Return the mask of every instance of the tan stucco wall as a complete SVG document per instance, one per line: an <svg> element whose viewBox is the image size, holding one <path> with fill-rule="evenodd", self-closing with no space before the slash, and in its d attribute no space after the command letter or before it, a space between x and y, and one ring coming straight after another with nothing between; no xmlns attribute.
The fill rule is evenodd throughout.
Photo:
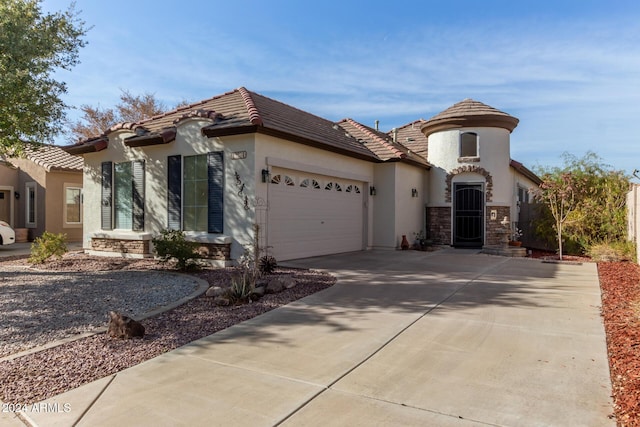
<svg viewBox="0 0 640 427"><path fill-rule="evenodd" d="M126 147L123 142L126 138L134 134L128 131L118 131L110 134L108 148L97 153L85 154L84 188L86 213L84 225L83 244L85 248L91 247L91 238L96 233L110 234L101 230L100 216L101 196L101 163L105 161L120 162L138 160L145 160L145 229L142 234L129 230L112 232L133 238L145 234L157 235L168 226L167 209L167 157L174 155L189 156L203 154L214 151L224 151L225 165L225 205L224 232L220 238L230 235L233 229L232 258L236 258L242 254L244 246L250 243L251 229L254 211L245 212L243 200L233 189L236 181L234 171L238 172L248 184L244 194L251 194L250 179L254 169L254 146L253 135L225 137L224 142L218 138L208 138L202 135L201 128L211 122L205 120L194 119L181 122L177 130L176 140L170 143L145 147ZM246 151L246 159L233 160L232 154L238 151ZM186 233L194 237L209 238L205 233Z"/></svg>
<svg viewBox="0 0 640 427"><path fill-rule="evenodd" d="M9 192L8 200L5 201L8 205L8 223L14 228L17 216L17 201L15 198L16 191L19 191L18 187L19 183L18 176L18 169L0 160L0 190L7 191Z"/></svg>
<svg viewBox="0 0 640 427"><path fill-rule="evenodd" d="M430 206L446 206L450 205L445 200L445 182L447 174L457 168L466 165L482 168L489 172L493 178L493 200L487 203L502 206L509 202L513 193L510 166L510 135L507 130L496 128L463 128L434 133L428 137L428 160L434 166L431 171L430 190ZM459 150L459 135L465 132L474 132L478 134L479 142L479 162L462 163L458 162ZM485 181L484 177L480 176L481 182Z"/></svg>
<svg viewBox="0 0 640 427"><path fill-rule="evenodd" d="M82 187L83 176L81 172L52 171L48 172L41 166L28 159L11 159L12 163L19 168L18 177L19 182L16 190L21 194L18 205L15 227L26 227L26 188L27 184L35 182L37 186L36 195L36 226L32 227L29 234L30 238L39 237L44 231L67 234L67 240L71 242L81 241L82 225L66 224L64 220L64 196L64 183L70 184L75 187Z"/></svg>
<svg viewBox="0 0 640 427"><path fill-rule="evenodd" d="M40 166L27 159L12 159L12 163L19 168L19 179L18 192L22 195L19 201L16 222L16 228L29 228L29 238L32 239L41 235L46 229L46 206L45 202L46 192L46 171ZM36 183L36 216L35 227L31 226L27 227L26 214L27 190L26 186L30 183Z"/></svg>
<svg viewBox="0 0 640 427"><path fill-rule="evenodd" d="M392 163L375 165L375 180L376 196L373 197L375 206L374 225L374 236L373 247L391 249L398 248L401 243L402 236L406 235L410 243L414 241L417 233L425 229L425 208L427 193L427 170L403 163L396 162ZM412 197L412 191L415 187L418 193L417 197Z"/></svg>
<svg viewBox="0 0 640 427"><path fill-rule="evenodd" d="M54 233L66 233L68 242L80 242L82 239L82 224L70 224L65 221L65 185L71 187L82 188L82 173L60 172L49 172L47 176L45 203L45 207L47 214L45 220L45 230Z"/></svg>

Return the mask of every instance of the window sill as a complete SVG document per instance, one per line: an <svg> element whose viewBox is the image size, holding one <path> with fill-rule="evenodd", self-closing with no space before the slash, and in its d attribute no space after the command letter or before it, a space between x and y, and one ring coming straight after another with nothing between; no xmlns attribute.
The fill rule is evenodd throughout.
<svg viewBox="0 0 640 427"><path fill-rule="evenodd" d="M468 156L464 157L459 157L458 159L458 163L473 163L480 162L480 157L476 156Z"/></svg>
<svg viewBox="0 0 640 427"><path fill-rule="evenodd" d="M222 244L228 244L232 243L232 238L229 236L217 234L212 234L205 232L200 232L186 231L185 236L188 241L192 241L201 243Z"/></svg>
<svg viewBox="0 0 640 427"><path fill-rule="evenodd" d="M115 231L107 231L92 233L91 237L94 238L112 239L123 240L152 240L152 234L150 233L128 231L126 230L117 230Z"/></svg>

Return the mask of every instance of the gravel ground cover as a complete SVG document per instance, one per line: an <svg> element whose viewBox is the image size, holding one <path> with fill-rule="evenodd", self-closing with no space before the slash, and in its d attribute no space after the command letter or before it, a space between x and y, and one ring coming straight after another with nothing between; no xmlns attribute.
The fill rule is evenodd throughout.
<svg viewBox="0 0 640 427"><path fill-rule="evenodd" d="M0 330L0 357L75 335L90 332L104 326L107 313L112 310L134 317L138 317L156 308L164 306L188 296L198 289L198 281L187 276L151 271L123 271L69 272L35 271L28 267L3 268L0 283L0 310L3 326Z"/></svg>
<svg viewBox="0 0 640 427"><path fill-rule="evenodd" d="M0 400L7 403L20 404L31 404L54 396L100 378L110 375L193 341L331 286L335 283L335 278L329 274L316 271L279 268L274 274L294 276L299 285L276 294L269 294L254 303L225 307L215 306L212 298L200 296L178 307L142 321L147 331L143 339L121 340L112 339L102 333L14 359L0 362ZM40 268L61 275L56 277L78 277L77 273L81 272L112 277L117 277L116 272L129 277L128 287L136 288L141 281L135 280L139 270L143 270L156 280L156 285L166 278L162 271L163 267L152 260L132 260L91 257L81 254L70 254L60 261L50 262ZM207 269L192 275L207 281L210 285L228 286L233 269ZM55 330L58 321L63 325L56 337L63 335L63 329L73 334L76 328L89 328L84 321L72 321L54 315L49 326ZM0 273L19 271L27 265L25 259L15 258L0 261ZM26 346L38 345L47 339L34 334L25 333L20 336ZM104 300L107 291L103 290L84 289L90 299ZM62 301L68 297L82 300L82 292L58 294ZM102 318L102 327L107 325L106 311L95 315ZM188 288L180 283L173 282L176 288L184 291ZM69 309L66 317L73 317L75 312ZM7 287L14 290L18 289L15 284ZM22 276L22 281L29 280L27 276ZM181 296L180 292L176 291L175 297ZM4 287L4 282L0 281L0 288Z"/></svg>
<svg viewBox="0 0 640 427"><path fill-rule="evenodd" d="M640 427L640 268L637 264L628 262L607 262L598 264L598 269L602 294L603 305L602 310L607 338L607 342L615 415L618 426L631 427Z"/></svg>

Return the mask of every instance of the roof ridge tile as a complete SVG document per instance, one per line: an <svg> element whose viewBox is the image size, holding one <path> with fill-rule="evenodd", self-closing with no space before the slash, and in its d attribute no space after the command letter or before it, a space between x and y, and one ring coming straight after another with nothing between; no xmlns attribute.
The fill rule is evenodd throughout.
<svg viewBox="0 0 640 427"><path fill-rule="evenodd" d="M263 126L263 121L252 97L250 92L244 87L240 87L238 90L246 106L247 110L249 114L249 119L253 125Z"/></svg>

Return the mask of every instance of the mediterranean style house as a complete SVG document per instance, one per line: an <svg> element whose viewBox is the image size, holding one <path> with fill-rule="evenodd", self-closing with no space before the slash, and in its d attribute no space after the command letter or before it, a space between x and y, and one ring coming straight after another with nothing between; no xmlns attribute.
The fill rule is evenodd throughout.
<svg viewBox="0 0 640 427"><path fill-rule="evenodd" d="M539 183L538 178L521 164L510 159L510 134L519 120L480 102L466 99L428 120L420 120L386 133L349 119L333 122L242 88L136 123L121 123L107 130L102 135L64 148L68 153L84 156L84 247L93 254L145 257L153 254L151 239L165 229L183 230L189 239L200 243L202 252L224 266L239 258L254 239L254 224L258 225L260 244L279 260L377 248L398 249L405 235L410 242L420 234L439 244L478 248L499 243L501 221L517 222L519 202L526 201L528 190Z"/></svg>
<svg viewBox="0 0 640 427"><path fill-rule="evenodd" d="M31 240L42 235L44 231L66 234L68 242L82 242L82 202L83 158L69 154L59 147L51 146L42 146L37 148L26 149L23 157L0 160L0 220L7 222L16 230L16 240Z"/></svg>

